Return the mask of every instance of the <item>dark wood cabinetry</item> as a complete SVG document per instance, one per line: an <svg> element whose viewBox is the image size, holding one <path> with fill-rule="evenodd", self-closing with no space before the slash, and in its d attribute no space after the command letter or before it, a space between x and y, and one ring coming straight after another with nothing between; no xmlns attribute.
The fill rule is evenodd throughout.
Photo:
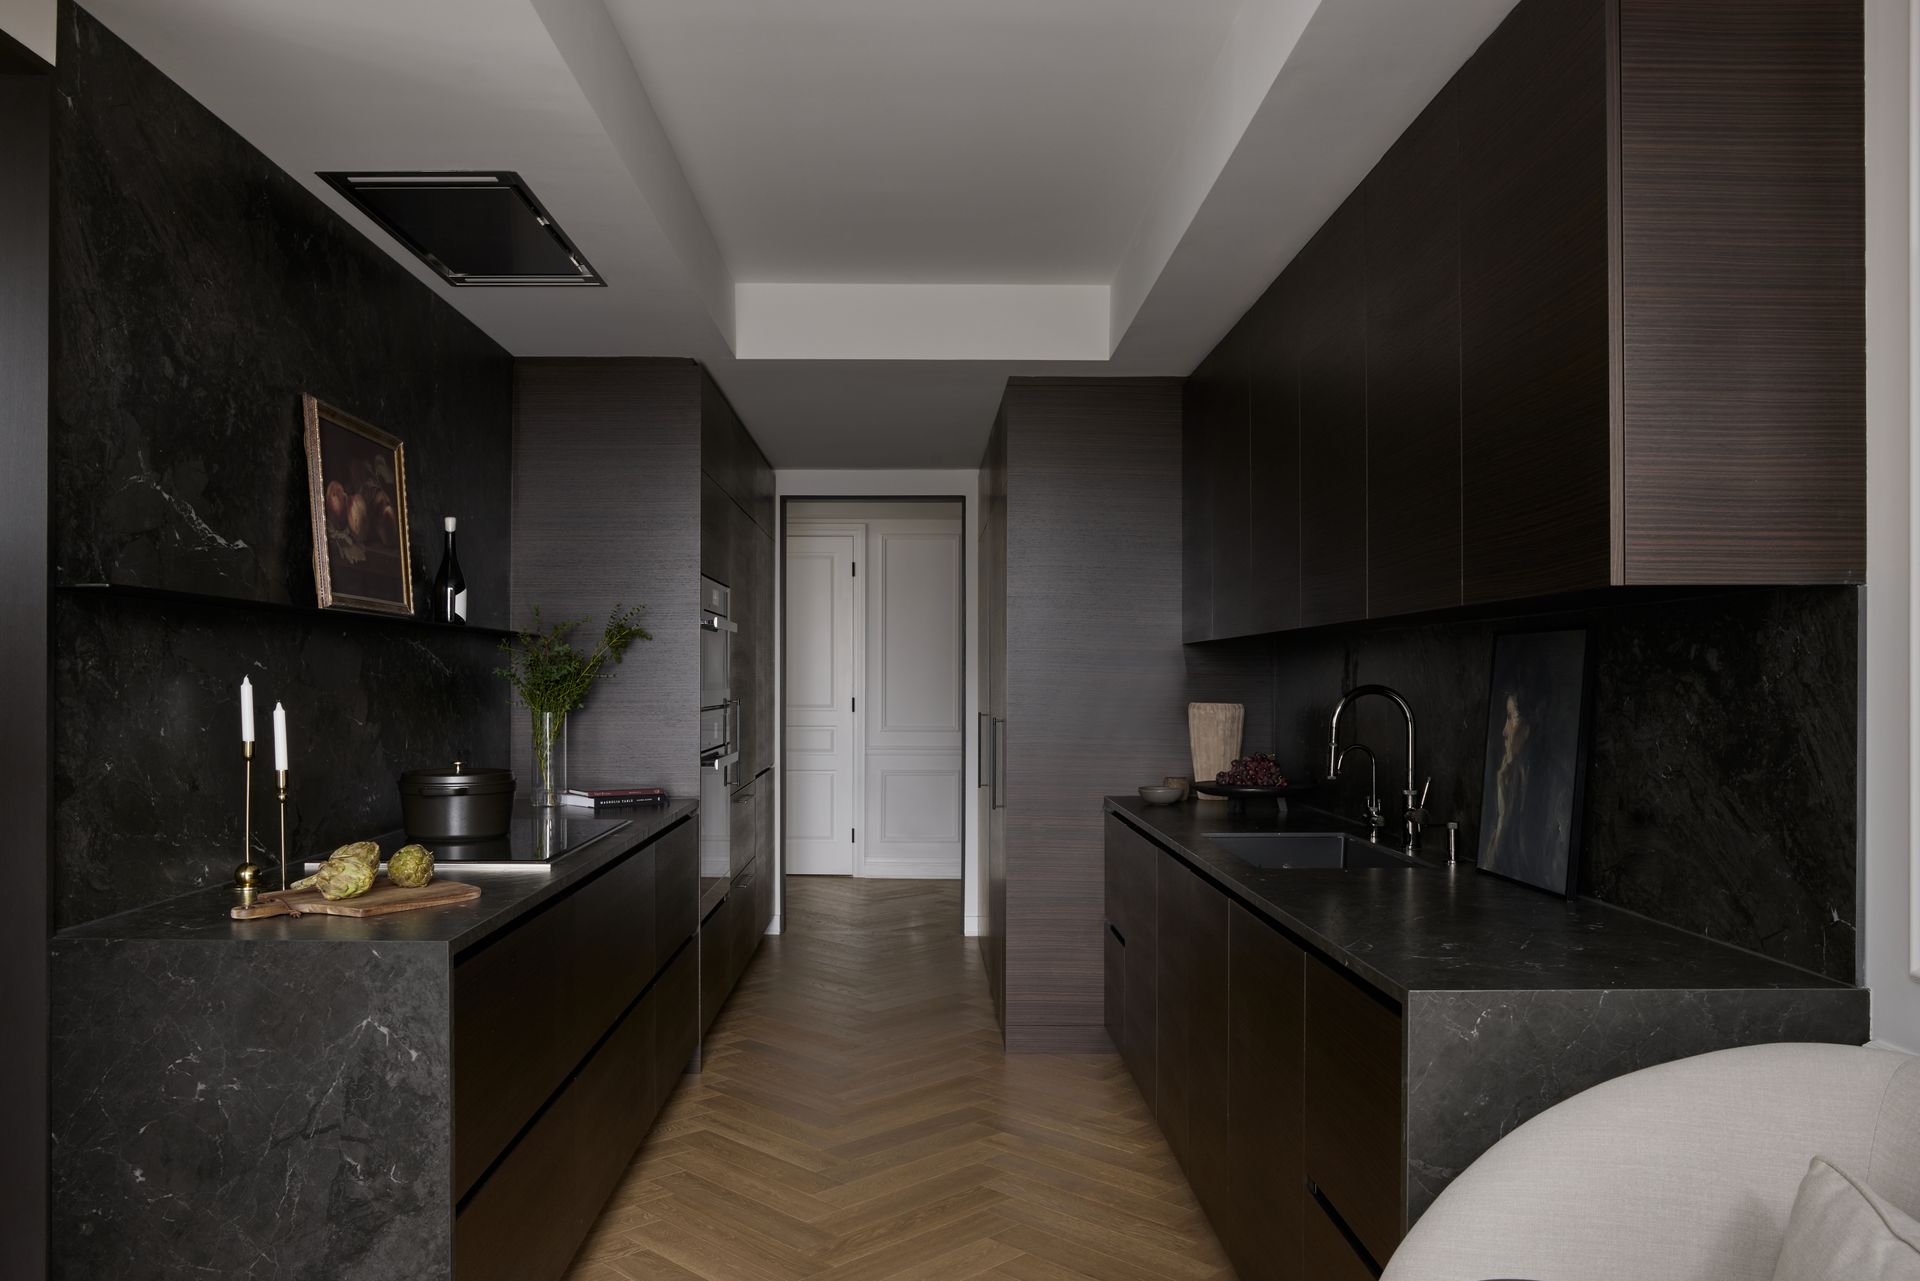
<svg viewBox="0 0 1920 1281"><path fill-rule="evenodd" d="M1299 318L1288 306L1291 292L1277 282L1246 316L1249 374L1249 447L1247 465L1251 510L1247 630L1256 634L1298 627L1301 616L1301 511L1296 503L1272 500L1272 496L1300 492L1301 443L1299 411Z"/></svg>
<svg viewBox="0 0 1920 1281"><path fill-rule="evenodd" d="M1182 487L1182 620L1184 641L1204 640L1216 635L1213 622L1214 565L1211 447L1213 442L1210 427L1212 414L1208 384L1215 375L1209 363L1204 361L1189 379L1183 392Z"/></svg>
<svg viewBox="0 0 1920 1281"><path fill-rule="evenodd" d="M1301 1222L1307 1205L1302 1119L1304 1092L1302 1060L1305 953L1276 931L1253 918L1221 890L1111 814L1106 819L1108 1020L1110 1033L1242 1277L1252 1280L1301 1281Z"/></svg>
<svg viewBox="0 0 1920 1281"><path fill-rule="evenodd" d="M1611 366L1607 0L1530 0L1520 5L1462 69L1453 86L1460 113L1461 341L1458 392L1462 413L1464 599L1479 602L1606 586L1611 579L1610 408Z"/></svg>
<svg viewBox="0 0 1920 1281"><path fill-rule="evenodd" d="M1864 255L1862 16L1858 6L1791 0L1753 11L1717 0L1522 0L1193 376L1186 424L1185 637L1192 640L1617 586L1861 582L1864 576ZM1297 519L1300 611L1237 596L1245 591L1237 493L1220 512L1220 421L1239 366L1251 391L1252 533L1257 562L1265 528ZM1297 473L1285 467L1286 440L1262 429L1291 393L1297 409ZM1236 357L1278 343L1281 359ZM1259 576L1284 597L1286 580Z"/></svg>
<svg viewBox="0 0 1920 1281"><path fill-rule="evenodd" d="M1296 306L1303 323L1298 349L1300 580L1300 624L1306 626L1365 617L1367 593L1367 407L1368 381L1364 276L1364 227L1361 198L1349 198L1300 253L1291 273L1298 283Z"/></svg>
<svg viewBox="0 0 1920 1281"><path fill-rule="evenodd" d="M1829 582L1838 568L1857 582L1864 567L1864 133L1862 8L1854 4L1801 2L1746 6L1723 0L1618 0L1620 252L1623 353L1623 575L1629 582Z"/></svg>
<svg viewBox="0 0 1920 1281"><path fill-rule="evenodd" d="M1316 961L1305 968L1304 1007L1305 1168L1310 1181L1378 1264L1388 1259L1404 1233L1405 1167L1402 1145L1404 1084L1401 1019L1398 1008L1329 967Z"/></svg>
<svg viewBox="0 0 1920 1281"><path fill-rule="evenodd" d="M1247 1281L1312 1281L1365 1265L1328 1215L1337 1213L1374 1261L1385 1261L1405 1230L1401 1018L1391 1003L1358 985L1229 897L1228 893L1111 813L1106 821L1108 1028L1238 1272Z"/></svg>
<svg viewBox="0 0 1920 1281"><path fill-rule="evenodd" d="M988 899L983 946L1010 1050L1086 1052L1105 1047L1102 825L1085 801L1125 778L1160 778L1187 766L1181 752L1185 675L1175 612L1140 608L1142 602L1171 602L1179 590L1181 386L1177 379L1012 379L983 464L981 613L987 655L987 771L993 784L986 814Z"/></svg>
<svg viewBox="0 0 1920 1281"><path fill-rule="evenodd" d="M460 1281L513 1281L562 1276L647 1132L692 1051L695 1029L687 996L695 976L694 949L689 943L676 953L650 989L623 1014L600 1047L548 1107L538 1121L458 1211L454 1224L455 1274Z"/></svg>
<svg viewBox="0 0 1920 1281"><path fill-rule="evenodd" d="M1435 99L1373 170L1361 192L1365 210L1367 615L1382 616L1451 606L1461 603L1460 256L1458 121L1451 90Z"/></svg>
<svg viewBox="0 0 1920 1281"><path fill-rule="evenodd" d="M1197 427L1206 437L1205 451L1207 482L1203 490L1210 521L1211 631L1236 635L1249 627L1252 613L1252 513L1249 468L1250 442L1248 341L1237 331L1221 343L1189 382L1184 406L1197 417Z"/></svg>
<svg viewBox="0 0 1920 1281"><path fill-rule="evenodd" d="M977 723L979 784L976 803L982 841L982 860L987 886L988 911L980 945L997 1021L1004 1034L1007 1020L1007 864L1005 812L1000 779L1004 741L1002 731L1007 713L1008 477L1007 410L1001 404L981 464L982 491L980 520L979 599L981 668L980 715Z"/></svg>
<svg viewBox="0 0 1920 1281"><path fill-rule="evenodd" d="M1123 989L1120 1008L1108 1017L1118 1016L1117 1032L1110 1020L1109 1029L1130 1073L1149 1102L1157 1098L1158 976L1158 877L1161 858L1156 847L1118 819L1107 816L1105 830L1109 940L1119 940Z"/></svg>
<svg viewBox="0 0 1920 1281"><path fill-rule="evenodd" d="M546 904L523 923L458 958L452 971L454 1274L462 1281L561 1276L673 1088L698 1043L697 947L686 924L697 910L698 851L693 822L689 819Z"/></svg>
<svg viewBox="0 0 1920 1281"><path fill-rule="evenodd" d="M468 1190L656 973L657 867L667 867L667 887L676 895L686 892L685 866L697 866L693 824L689 822L618 863L507 934L457 963L452 978L456 1029L454 1077L455 1183L458 1194Z"/></svg>
<svg viewBox="0 0 1920 1281"><path fill-rule="evenodd" d="M1222 1240L1242 1281L1286 1281L1320 1274L1300 1270L1303 1218L1308 1208L1304 1186L1302 1025L1305 954L1279 933L1234 903L1229 910L1230 1027L1226 1092L1231 1121L1228 1142L1230 1184L1224 1204Z"/></svg>

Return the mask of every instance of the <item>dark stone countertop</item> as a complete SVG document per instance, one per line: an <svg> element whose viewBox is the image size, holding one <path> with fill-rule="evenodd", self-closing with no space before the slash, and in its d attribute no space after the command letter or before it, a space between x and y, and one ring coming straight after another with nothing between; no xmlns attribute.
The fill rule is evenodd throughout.
<svg viewBox="0 0 1920 1281"><path fill-rule="evenodd" d="M162 941L255 944L270 943L425 943L461 951L504 929L555 896L657 838L697 812L697 801L676 800L661 808L623 811L611 823L624 825L546 864L520 867L509 864L482 865L439 862L435 879L472 882L482 886L482 897L469 903L367 918L315 915L235 921L227 914L235 895L230 886L209 887L62 931L53 936L54 947L94 941Z"/></svg>
<svg viewBox="0 0 1920 1281"><path fill-rule="evenodd" d="M1284 816L1228 816L1223 805L1149 806L1134 797L1108 797L1104 808L1173 852L1247 908L1399 1001L1421 991L1553 991L1793 989L1849 990L1845 984L1588 899L1565 900L1479 871L1467 860L1451 870L1443 862L1415 869L1327 870L1260 870L1240 861L1205 836L1211 831L1361 831L1339 818L1294 804Z"/></svg>

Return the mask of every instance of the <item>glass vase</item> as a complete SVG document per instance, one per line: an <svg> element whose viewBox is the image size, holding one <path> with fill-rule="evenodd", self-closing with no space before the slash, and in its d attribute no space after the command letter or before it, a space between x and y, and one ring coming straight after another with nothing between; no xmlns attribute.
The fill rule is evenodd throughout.
<svg viewBox="0 0 1920 1281"><path fill-rule="evenodd" d="M559 806L561 792L565 786L565 737L566 713L550 712L533 712L532 717L532 742L536 773L532 804L540 809Z"/></svg>

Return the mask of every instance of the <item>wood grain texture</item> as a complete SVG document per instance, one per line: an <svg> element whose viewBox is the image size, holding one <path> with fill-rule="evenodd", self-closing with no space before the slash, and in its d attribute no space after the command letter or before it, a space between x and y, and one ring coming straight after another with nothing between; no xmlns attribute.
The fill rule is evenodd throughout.
<svg viewBox="0 0 1920 1281"><path fill-rule="evenodd" d="M648 846L567 894L523 924L458 961L453 971L454 1081L454 1196L462 1197L586 1057L597 1042L657 972L653 930L632 928L643 919L650 928L655 908L655 848Z"/></svg>
<svg viewBox="0 0 1920 1281"><path fill-rule="evenodd" d="M1155 861L1157 964L1155 1059L1158 1083L1153 1103L1153 1113L1175 1157L1191 1172L1193 1153L1192 1115L1195 1090L1193 1075L1195 1013L1191 998L1197 981L1196 958L1199 944L1189 910L1189 883L1198 878L1176 859L1161 857Z"/></svg>
<svg viewBox="0 0 1920 1281"><path fill-rule="evenodd" d="M0 472L0 590L7 602L7 625L0 629L0 693L9 712L10 732L0 737L0 800L9 818L9 840L18 848L0 925L0 961L10 978L0 1005L0 1030L12 1048L0 1069L0 1180L10 1191L0 1233L0 1276L45 1276L47 1268L47 1039L51 736L49 697L49 438L50 68L0 32L0 208L0 443L8 462Z"/></svg>
<svg viewBox="0 0 1920 1281"><path fill-rule="evenodd" d="M1204 641L1213 638L1214 547L1210 450L1214 442L1206 426L1211 414L1210 379L1190 377L1183 392L1183 425L1181 463L1181 531L1183 554L1181 589L1183 641Z"/></svg>
<svg viewBox="0 0 1920 1281"><path fill-rule="evenodd" d="M1357 192L1339 208L1295 259L1298 287L1292 302L1299 318L1300 622L1305 626L1359 619L1367 613L1367 352L1364 223L1361 197Z"/></svg>
<svg viewBox="0 0 1920 1281"><path fill-rule="evenodd" d="M795 877L788 889L788 932L767 940L707 1042L704 1071L683 1081L573 1263L569 1281L1136 1281L1232 1281L1227 1262L1120 1062L1114 1054L1007 1056L1002 1052L978 951L958 930L962 890L953 882Z"/></svg>
<svg viewBox="0 0 1920 1281"><path fill-rule="evenodd" d="M1191 985L1185 996L1192 1012L1188 1049L1190 1147L1185 1167L1195 1194L1203 1206L1229 1206L1233 1168L1232 1127L1229 1112L1231 1018L1229 964L1229 903L1225 894L1198 875L1187 874L1185 910L1188 940L1193 954Z"/></svg>
<svg viewBox="0 0 1920 1281"><path fill-rule="evenodd" d="M1606 0L1541 0L1519 5L1460 71L1455 83L1460 113L1460 177L1464 600L1473 604L1606 586L1610 581L1609 363Z"/></svg>
<svg viewBox="0 0 1920 1281"><path fill-rule="evenodd" d="M1403 1039L1400 1016L1371 994L1319 961L1310 961L1305 968L1304 1096L1311 1101L1304 1123L1306 1177L1318 1186L1375 1260L1388 1259L1404 1233L1405 1173L1403 1121L1404 1103Z"/></svg>
<svg viewBox="0 0 1920 1281"><path fill-rule="evenodd" d="M1442 90L1379 162L1362 186L1366 227L1367 481L1367 615L1377 617L1447 607L1461 603L1461 520L1459 159L1456 99L1451 87Z"/></svg>
<svg viewBox="0 0 1920 1281"><path fill-rule="evenodd" d="M1119 1052L1150 1108L1158 1095L1156 1062L1158 965L1157 868L1162 856L1155 847L1127 825L1110 816L1106 820L1105 838L1110 862L1117 869L1119 882L1109 888L1115 902L1115 919L1125 933L1124 1022Z"/></svg>
<svg viewBox="0 0 1920 1281"><path fill-rule="evenodd" d="M981 464L982 491L979 609L983 638L981 646L984 678L980 695L984 716L980 729L989 737L988 752L998 749L997 721L1007 713L1007 416L1004 402L998 411ZM980 944L997 1024L1004 1030L1006 1023L1007 884L1005 810L995 801L996 791L989 785L982 835L984 868L987 884L987 909ZM991 758L982 753L983 765Z"/></svg>
<svg viewBox="0 0 1920 1281"><path fill-rule="evenodd" d="M1007 390L1006 708L1006 983L1009 1048L1096 1050L1106 1044L1103 1019L1102 796L1185 771L1185 696L1179 612L1181 389L1172 379L1015 379Z"/></svg>
<svg viewBox="0 0 1920 1281"><path fill-rule="evenodd" d="M1230 1016L1228 1093L1231 1125L1229 1137L1230 1186L1218 1230L1242 1281L1302 1281L1317 1274L1301 1271L1304 1170L1303 1117L1303 951L1236 903L1231 905L1229 929Z"/></svg>
<svg viewBox="0 0 1920 1281"><path fill-rule="evenodd" d="M1375 1274L1354 1250L1321 1206L1302 1192L1303 1216L1303 1248L1301 1276L1316 1281L1375 1281Z"/></svg>
<svg viewBox="0 0 1920 1281"><path fill-rule="evenodd" d="M1286 306L1293 276L1285 272L1240 322L1247 332L1249 392L1249 482L1251 487L1250 586L1246 632L1261 634L1297 627L1301 614L1301 547L1298 317Z"/></svg>
<svg viewBox="0 0 1920 1281"><path fill-rule="evenodd" d="M380 880L373 888L354 898L328 901L318 888L263 892L252 906L234 905L228 913L235 920L259 919L279 915L332 915L361 918L456 905L479 898L482 891L479 885L440 879L424 886L404 887Z"/></svg>
<svg viewBox="0 0 1920 1281"><path fill-rule="evenodd" d="M1625 354L1625 580L1631 583L1860 582L1865 568L1865 395L1863 14L1859 5L1802 2L1752 6L1732 0L1620 0L1621 225Z"/></svg>
<svg viewBox="0 0 1920 1281"><path fill-rule="evenodd" d="M692 362L675 360L534 360L516 361L512 591L514 624L525 626L536 603L546 619L589 618L595 628L615 604L644 604L653 641L638 643L613 677L597 685L586 707L569 718L570 782L576 786L656 784L679 796L698 792L698 568L701 562L700 448L701 372ZM516 774L532 778L526 713L514 717Z"/></svg>
<svg viewBox="0 0 1920 1281"><path fill-rule="evenodd" d="M689 1042L683 1021L689 1008L685 996L697 960L693 947L684 947L652 989L629 1010L562 1093L462 1207L454 1221L454 1274L457 1281L540 1281L561 1276L597 1220L600 1205L654 1122L664 1082L676 1081L683 1060L679 1050Z"/></svg>
<svg viewBox="0 0 1920 1281"><path fill-rule="evenodd" d="M1207 458L1210 497L1212 561L1212 614L1210 635L1215 638L1243 635L1251 629L1251 602L1254 580L1252 548L1253 504L1250 468L1249 373L1246 331L1236 326L1188 381L1187 408L1199 401L1204 408L1200 427L1208 435Z"/></svg>

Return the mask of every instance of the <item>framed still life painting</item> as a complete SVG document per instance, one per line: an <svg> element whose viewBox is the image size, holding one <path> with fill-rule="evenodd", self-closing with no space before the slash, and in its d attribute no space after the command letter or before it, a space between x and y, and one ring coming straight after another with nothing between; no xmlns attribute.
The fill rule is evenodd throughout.
<svg viewBox="0 0 1920 1281"><path fill-rule="evenodd" d="M410 615L414 613L408 533L404 447L399 439L309 396L303 396L304 432L314 546L314 571L319 605Z"/></svg>
<svg viewBox="0 0 1920 1281"><path fill-rule="evenodd" d="M1503 634L1495 638L1478 853L1478 867L1567 897L1576 892L1579 831L1584 793L1589 672L1587 632L1576 629Z"/></svg>

